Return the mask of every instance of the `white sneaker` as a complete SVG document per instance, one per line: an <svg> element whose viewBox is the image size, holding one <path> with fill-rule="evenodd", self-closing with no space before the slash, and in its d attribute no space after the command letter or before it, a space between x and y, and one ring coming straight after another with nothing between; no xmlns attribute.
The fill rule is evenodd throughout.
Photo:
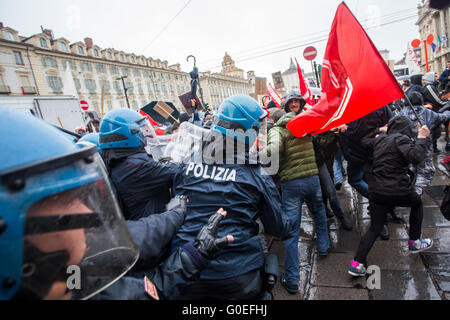
<svg viewBox="0 0 450 320"><path fill-rule="evenodd" d="M413 241L414 240L409 240L408 243L409 247L409 251L412 253L417 253L428 249L432 247L433 243L433 241L432 240L427 238L425 239L420 238L420 239Z"/></svg>

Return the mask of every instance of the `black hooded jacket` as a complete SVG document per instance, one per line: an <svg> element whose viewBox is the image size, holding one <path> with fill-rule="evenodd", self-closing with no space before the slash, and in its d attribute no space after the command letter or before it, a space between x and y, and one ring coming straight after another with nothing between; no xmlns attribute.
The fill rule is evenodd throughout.
<svg viewBox="0 0 450 320"><path fill-rule="evenodd" d="M371 192L386 195L390 195L395 194L400 195L404 195L414 191L414 180L408 173L408 167L410 163L417 164L425 159L430 138L422 139L415 139L414 123L408 117L401 115L393 118L389 124L387 134L382 133L377 138L367 139L363 139L363 146L369 150L373 150L373 164L372 168L373 178L373 183L369 187Z"/></svg>
<svg viewBox="0 0 450 320"><path fill-rule="evenodd" d="M413 92L417 92L421 94L423 97L424 92L424 88L422 85L422 80L423 76L422 74L418 74L410 77L411 85L406 91L405 94L407 95L412 93Z"/></svg>
<svg viewBox="0 0 450 320"><path fill-rule="evenodd" d="M339 135L341 145L343 154L346 160L356 163L363 164L372 162L372 153L367 150L362 144L361 142L363 138L368 136L373 137L378 133L378 129L388 123L389 119L392 118L393 114L391 110L388 106L384 106L361 118L349 123L347 131Z"/></svg>

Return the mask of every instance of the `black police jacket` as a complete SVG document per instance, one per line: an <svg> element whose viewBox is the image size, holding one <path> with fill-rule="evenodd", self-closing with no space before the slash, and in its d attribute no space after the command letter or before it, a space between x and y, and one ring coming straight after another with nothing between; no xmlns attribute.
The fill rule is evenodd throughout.
<svg viewBox="0 0 450 320"><path fill-rule="evenodd" d="M159 213L165 211L165 206L169 201L171 197L170 190L173 178L179 167L171 163L165 164L155 161L143 150L139 152L122 159L110 169L110 178L114 185L121 203L125 219L130 220L136 220L154 213Z"/></svg>
<svg viewBox="0 0 450 320"><path fill-rule="evenodd" d="M137 263L127 275L120 278L112 285L93 297L92 300L147 300L156 298L146 291L144 276L146 276L155 287L158 299L177 299L184 288L197 280L201 271L207 263L190 243L176 251L165 260L160 262L161 254L183 222L184 214L180 211L174 210L142 218L136 221L126 221L133 240L139 252L139 258Z"/></svg>
<svg viewBox="0 0 450 320"><path fill-rule="evenodd" d="M207 222L211 214L221 208L227 211L227 217L220 222L218 237L222 237L229 234L234 237L234 241L218 252L201 274L200 279L224 279L241 275L263 266L264 258L263 250L258 237L258 224L256 220L259 216L264 226L265 232L280 238L288 237L291 227L290 222L283 213L280 195L270 175L265 175L260 164L240 164L236 160L240 157L235 155L234 161L222 161L229 164L216 164L210 161L197 163L191 162L183 165L181 170L174 176L174 193L185 195L189 200L185 221L172 242L172 252L176 251L180 246L193 241L203 225Z"/></svg>

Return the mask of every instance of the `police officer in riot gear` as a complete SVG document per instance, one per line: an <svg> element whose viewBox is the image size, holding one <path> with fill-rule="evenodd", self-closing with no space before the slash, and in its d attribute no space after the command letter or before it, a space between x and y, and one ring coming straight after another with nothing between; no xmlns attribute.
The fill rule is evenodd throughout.
<svg viewBox="0 0 450 320"><path fill-rule="evenodd" d="M119 198L123 206L123 212L126 220L137 220L148 215L163 212L171 197L170 192L173 177L179 167L170 163L165 164L155 161L144 149L148 139L158 139L148 119L137 112L129 109L115 109L104 115L100 127L100 143L102 150L101 154L109 173L111 180L115 187Z"/></svg>
<svg viewBox="0 0 450 320"><path fill-rule="evenodd" d="M206 298L227 299L254 299L262 292L262 269L264 262L263 250L258 237L258 225L255 219L260 218L267 233L284 239L289 233L291 228L289 222L282 212L280 195L270 175L266 174L257 158L253 157L251 151L258 136L261 136L267 114L252 97L241 95L235 95L223 101L215 115L212 127L203 138L203 150L191 156L191 161L183 164L181 171L174 176L174 193L187 196L190 200L185 221L172 242L172 252L186 243L194 240L202 225L208 220L209 213L223 207L228 213L219 236L233 234L234 242L222 250L217 255L201 273L199 281L185 289L182 293L183 299L202 299Z"/></svg>
<svg viewBox="0 0 450 320"><path fill-rule="evenodd" d="M63 133L43 121L8 107L0 106L0 133L4 139L0 140L0 147L3 152L0 164L0 221L0 299L87 299L91 298L136 299L166 298L175 299L184 286L196 280L202 269L218 250L233 240L231 236L217 238L218 225L227 213L222 210L211 216L194 241L186 244L161 264L150 258L161 245L163 231L154 221L159 216L178 216L182 223L185 212L184 205L177 205L161 215L156 215L125 223L98 153L96 147L70 142ZM145 283L143 278L123 277L137 262L139 258L148 262ZM113 283L123 290L114 289ZM140 227L141 234L134 232Z"/></svg>

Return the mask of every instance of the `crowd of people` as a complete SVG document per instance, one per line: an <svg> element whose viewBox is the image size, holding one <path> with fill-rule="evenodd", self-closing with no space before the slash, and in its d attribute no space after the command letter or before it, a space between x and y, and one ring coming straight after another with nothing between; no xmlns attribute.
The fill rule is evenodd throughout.
<svg viewBox="0 0 450 320"><path fill-rule="evenodd" d="M178 163L168 158L155 159L145 149L149 140L158 138L147 118L130 109L117 109L106 113L99 124L99 132L87 134L81 138L62 132L42 121L9 108L1 107L0 131L3 138L0 147L4 152L0 166L0 203L6 210L0 214L0 250L2 254L0 265L0 299L35 299L262 299L270 297L265 281L265 262L264 233L284 241L285 248L284 271L279 281L289 293L296 294L300 280L298 243L304 203L313 217L317 254L326 257L330 246L327 219L336 217L345 230L353 230L353 218L342 208L338 193L346 176L350 186L369 201L370 229L362 238L348 271L353 276L365 276L369 251L377 238L389 239L388 213L397 218L395 207L410 207L408 249L413 254L432 247L432 240L421 237L423 206L421 198L426 187L430 185L434 175L433 152L438 152L437 141L445 124L446 151L450 149L448 129L450 103L442 97L449 92L450 62L440 79L442 92L438 90L436 74L414 75L402 84L405 97L352 122L319 135L296 137L286 128L287 123L304 110L306 103L299 90L288 91L280 108L264 98L262 105L247 95L234 95L224 100L214 114L201 112L196 108L189 109L166 129L166 134L178 135L186 122L203 129L201 158L191 154L190 160ZM67 271L69 266L78 266L80 270L78 282ZM269 164L261 160L277 158L277 171L268 171Z"/></svg>

